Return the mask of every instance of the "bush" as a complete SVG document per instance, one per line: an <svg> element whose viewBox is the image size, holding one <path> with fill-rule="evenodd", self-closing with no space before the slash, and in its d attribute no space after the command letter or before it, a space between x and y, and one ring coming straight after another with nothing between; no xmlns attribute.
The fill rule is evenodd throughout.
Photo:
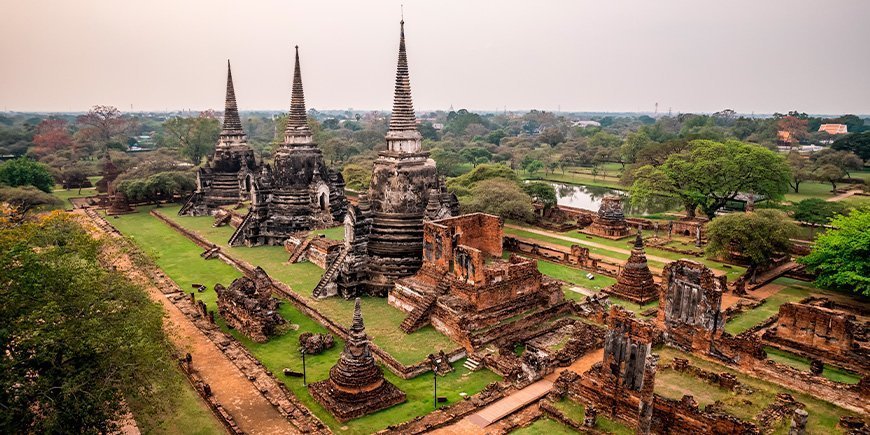
<svg viewBox="0 0 870 435"><path fill-rule="evenodd" d="M50 193L54 184L54 179L48 167L42 164L24 157L10 160L0 165L0 183L13 187L24 186L33 186L46 193Z"/></svg>

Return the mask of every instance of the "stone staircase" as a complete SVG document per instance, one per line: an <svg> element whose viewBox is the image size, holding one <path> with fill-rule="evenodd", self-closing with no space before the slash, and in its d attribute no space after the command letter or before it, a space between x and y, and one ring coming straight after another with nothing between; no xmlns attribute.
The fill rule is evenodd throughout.
<svg viewBox="0 0 870 435"><path fill-rule="evenodd" d="M198 196L202 196L202 192L195 192L190 195L180 209L178 213L179 216L185 215L192 207L195 203Z"/></svg>
<svg viewBox="0 0 870 435"><path fill-rule="evenodd" d="M344 248L326 270L322 276L319 282L312 291L312 296L317 299L320 299L326 297L325 291L327 286L332 282L349 252L349 248Z"/></svg>
<svg viewBox="0 0 870 435"><path fill-rule="evenodd" d="M253 217L254 213L249 212L243 220L235 230L228 242L229 246L238 246L242 244L244 240L240 240L243 233L243 229L247 227L249 222Z"/></svg>
<svg viewBox="0 0 870 435"><path fill-rule="evenodd" d="M305 238L296 248L291 254L287 262L288 264L292 264L297 263L302 256L306 251L316 235L308 234Z"/></svg>
<svg viewBox="0 0 870 435"><path fill-rule="evenodd" d="M481 362L474 359L473 358L473 357L469 355L463 365L463 367L469 370L470 371L476 371L481 368L481 366L480 368Z"/></svg>
<svg viewBox="0 0 870 435"><path fill-rule="evenodd" d="M404 332L409 334L423 327L429 322L431 313L437 300L438 292L425 295L421 303L415 306L401 324L400 327Z"/></svg>

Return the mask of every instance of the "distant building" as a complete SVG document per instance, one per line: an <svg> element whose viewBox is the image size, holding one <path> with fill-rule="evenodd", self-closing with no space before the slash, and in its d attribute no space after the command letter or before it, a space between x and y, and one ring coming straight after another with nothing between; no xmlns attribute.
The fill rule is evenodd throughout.
<svg viewBox="0 0 870 435"><path fill-rule="evenodd" d="M777 142L782 145L783 144L787 144L785 145L796 143L797 141L789 131L781 130L777 132Z"/></svg>
<svg viewBox="0 0 870 435"><path fill-rule="evenodd" d="M439 131L443 129L444 128L444 124L442 123L432 123L432 127L436 130Z"/></svg>
<svg viewBox="0 0 870 435"><path fill-rule="evenodd" d="M592 126L593 127L599 127L601 126L600 122L588 120L582 120L578 121L574 121L571 126L584 128Z"/></svg>
<svg viewBox="0 0 870 435"><path fill-rule="evenodd" d="M832 135L847 134L848 132L847 125L843 124L822 124L817 131L821 132L825 132Z"/></svg>

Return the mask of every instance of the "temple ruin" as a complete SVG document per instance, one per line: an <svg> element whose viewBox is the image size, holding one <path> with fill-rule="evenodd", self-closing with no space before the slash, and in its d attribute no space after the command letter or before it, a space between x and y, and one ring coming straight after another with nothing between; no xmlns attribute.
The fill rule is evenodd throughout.
<svg viewBox="0 0 870 435"><path fill-rule="evenodd" d="M707 352L712 352L714 339L722 335L725 319L721 311L721 303L722 295L726 288L724 276L716 276L707 266L695 261L682 259L667 264L663 269L661 291L659 299L658 320L663 327L665 340L670 344L689 352L696 350Z"/></svg>
<svg viewBox="0 0 870 435"><path fill-rule="evenodd" d="M658 298L659 289L649 268L645 254L643 240L640 229L638 229L636 239L629 258L620 271L617 277L617 283L602 290L603 291L616 297L634 302L643 305L653 301Z"/></svg>
<svg viewBox="0 0 870 435"><path fill-rule="evenodd" d="M121 173L122 171L114 164L108 152L104 155L101 171L102 178L96 182L96 191L99 193L109 193L111 186Z"/></svg>
<svg viewBox="0 0 870 435"><path fill-rule="evenodd" d="M342 422L370 414L406 401L406 394L385 379L381 368L377 366L370 350L361 311L360 299L356 298L353 320L344 349L338 361L330 370L328 379L307 385L312 397L338 420Z"/></svg>
<svg viewBox="0 0 870 435"><path fill-rule="evenodd" d="M578 379L575 387L578 395L586 402L612 417L631 423L638 428L638 433L649 433L653 409L653 391L658 357L652 354L652 344L658 333L656 327L651 323L636 319L634 314L618 306L611 306L606 322L608 329L605 336L603 361Z"/></svg>
<svg viewBox="0 0 870 435"><path fill-rule="evenodd" d="M301 76L298 45L296 51L290 111L287 120L283 142L276 151L274 165L264 165L259 176L251 186L251 210L229 240L232 246L282 245L291 233L335 226L343 221L347 208L347 202L344 192L344 180L341 173L326 167L321 151L313 141L313 133L308 125Z"/></svg>
<svg viewBox="0 0 870 435"><path fill-rule="evenodd" d="M619 239L624 238L630 235L630 230L626 221L622 205L622 197L615 195L606 195L603 199L597 214L593 219L592 224L582 230L583 233L594 235L610 239Z"/></svg>
<svg viewBox="0 0 870 435"><path fill-rule="evenodd" d="M810 298L799 303L787 303L780 306L777 318L773 325L762 333L765 344L804 356L813 361L832 364L864 374L870 374L870 343L868 343L868 332L870 332L870 314L856 307L839 304L825 298Z"/></svg>
<svg viewBox="0 0 870 435"><path fill-rule="evenodd" d="M271 280L263 269L256 267L254 279L245 276L235 279L227 289L221 284L215 284L215 289L219 314L226 322L228 326L241 332L255 342L264 343L276 332L278 327L286 322L277 311L280 303L271 293L272 284Z"/></svg>
<svg viewBox="0 0 870 435"><path fill-rule="evenodd" d="M454 195L447 192L444 179L438 176L435 163L422 148L422 137L418 130L412 101L404 32L404 20L401 29L393 109L386 138L387 149L380 152L374 163L368 191L346 221L347 260L338 267L335 273L326 273L313 294L318 298L341 294L345 299L363 294L385 297L397 279L415 274L422 264L423 240L423 221L458 215L458 201Z"/></svg>
<svg viewBox="0 0 870 435"><path fill-rule="evenodd" d="M537 261L513 255L507 260L502 259L503 222L496 216L480 213L473 213L424 223L423 265L416 275L397 280L387 299L390 304L408 313L400 328L409 334L429 323L471 352L496 341L515 340L531 334L568 309L559 283L542 275L537 268Z"/></svg>
<svg viewBox="0 0 870 435"><path fill-rule="evenodd" d="M196 189L179 211L178 215L205 216L213 214L222 207L238 204L247 199L253 180L259 170L254 151L247 143L247 138L241 123L235 95L230 64L228 60L225 107L222 127L214 153L205 164L198 169L196 175Z"/></svg>

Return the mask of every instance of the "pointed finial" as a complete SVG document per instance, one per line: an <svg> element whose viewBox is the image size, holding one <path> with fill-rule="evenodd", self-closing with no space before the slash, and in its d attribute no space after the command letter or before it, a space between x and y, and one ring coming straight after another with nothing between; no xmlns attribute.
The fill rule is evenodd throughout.
<svg viewBox="0 0 870 435"><path fill-rule="evenodd" d="M305 106L304 94L301 76L301 70L298 44L295 47L295 61L291 95L291 106L285 131L285 136L291 135L294 136L310 136L311 134L307 122L307 112Z"/></svg>
<svg viewBox="0 0 870 435"><path fill-rule="evenodd" d="M227 75L226 92L224 117L221 134L224 135L243 135L244 133L239 116L232 76L230 60L227 58Z"/></svg>
<svg viewBox="0 0 870 435"><path fill-rule="evenodd" d="M400 4L400 9L401 23L403 24L404 21L403 16L403 4Z"/></svg>
<svg viewBox="0 0 870 435"><path fill-rule="evenodd" d="M406 49L404 29L404 21L400 21L400 39L397 68L393 109L390 121L390 131L416 131L416 118L414 112L412 101Z"/></svg>
<svg viewBox="0 0 870 435"><path fill-rule="evenodd" d="M355 301L354 313L352 327L351 325L351 330L360 331L364 329L364 324L362 315L361 310L361 300L358 296Z"/></svg>
<svg viewBox="0 0 870 435"><path fill-rule="evenodd" d="M639 226L638 226L636 238L634 246L636 248L643 248L643 243L641 227Z"/></svg>

